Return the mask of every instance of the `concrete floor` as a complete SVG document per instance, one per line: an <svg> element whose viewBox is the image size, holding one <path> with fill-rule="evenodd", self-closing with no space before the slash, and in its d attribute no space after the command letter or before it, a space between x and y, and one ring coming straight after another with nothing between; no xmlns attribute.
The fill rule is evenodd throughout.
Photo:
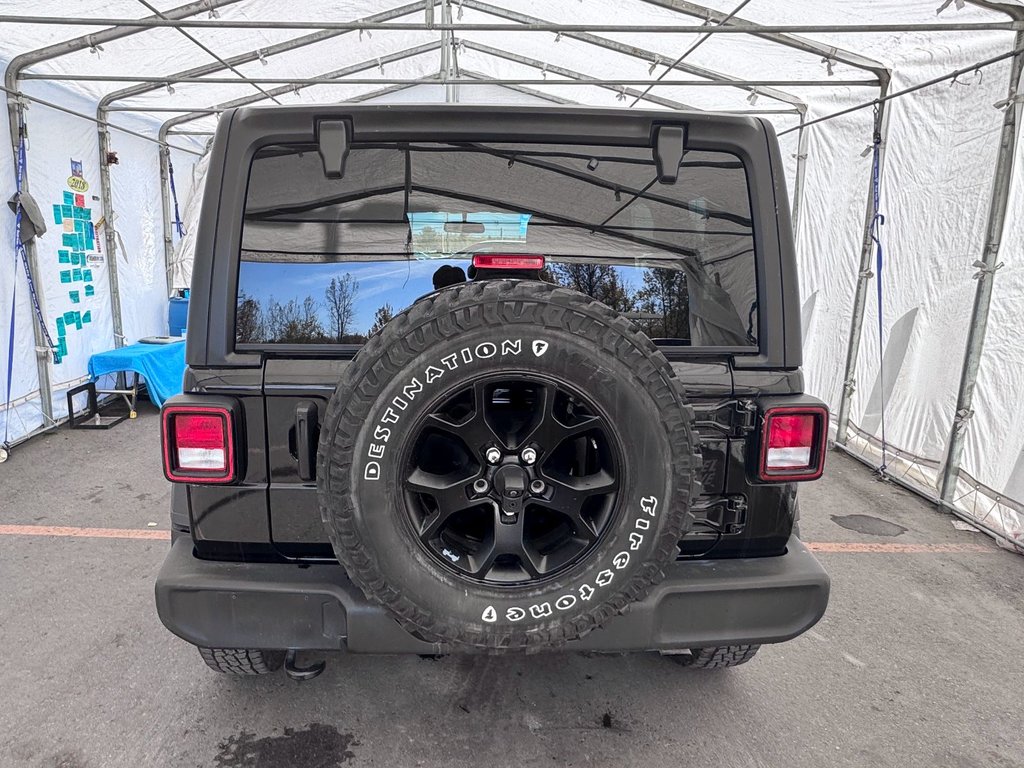
<svg viewBox="0 0 1024 768"><path fill-rule="evenodd" d="M751 664L730 671L689 671L657 656L420 659L331 655L325 675L301 686L279 675L261 679L230 679L207 670L194 650L161 627L153 605L152 582L168 545L158 541L11 534L20 525L146 529L149 522L166 529L169 487L160 474L156 411L145 408L139 419L106 432L58 431L19 447L1 467L0 579L0 766L95 768L154 766L468 766L536 765L665 766L1024 766L1021 694L1024 684L1024 562L981 535L954 531L950 519L898 488L875 481L868 470L834 453L825 479L802 490L803 538L812 542L943 544L946 552L823 552L819 556L834 579L829 613L813 631L791 643L765 648Z"/></svg>

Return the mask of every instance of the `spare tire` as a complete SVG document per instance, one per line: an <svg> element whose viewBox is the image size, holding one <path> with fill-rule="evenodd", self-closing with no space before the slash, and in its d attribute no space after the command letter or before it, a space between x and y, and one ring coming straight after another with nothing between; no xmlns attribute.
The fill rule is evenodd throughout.
<svg viewBox="0 0 1024 768"><path fill-rule="evenodd" d="M698 491L700 460L691 425L693 415L666 359L646 336L612 309L582 294L538 281L488 280L445 289L424 297L373 336L346 369L328 407L318 451L317 470L320 509L338 559L365 594L388 608L405 628L428 641L487 650L542 649L582 636L648 593L677 553L677 540L691 525L690 505Z"/></svg>

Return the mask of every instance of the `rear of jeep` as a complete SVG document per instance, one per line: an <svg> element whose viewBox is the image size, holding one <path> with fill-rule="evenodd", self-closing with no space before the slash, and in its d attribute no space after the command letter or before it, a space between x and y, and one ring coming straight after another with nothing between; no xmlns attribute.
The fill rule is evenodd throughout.
<svg viewBox="0 0 1024 768"><path fill-rule="evenodd" d="M218 671L251 674L273 671L298 650L428 654L562 650L661 652L691 666L730 666L748 660L761 644L790 640L818 622L828 602L829 578L795 534L797 483L821 476L829 417L821 402L802 393L798 285L781 159L771 126L758 118L651 112L463 107L334 106L234 110L222 116L214 142L193 268L185 389L162 410L165 473L172 482L172 546L155 585L159 617Z"/></svg>

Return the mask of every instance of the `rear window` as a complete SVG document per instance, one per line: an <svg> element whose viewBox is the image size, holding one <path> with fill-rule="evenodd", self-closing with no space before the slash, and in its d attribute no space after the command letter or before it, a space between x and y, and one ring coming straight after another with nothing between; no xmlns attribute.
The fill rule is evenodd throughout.
<svg viewBox="0 0 1024 768"><path fill-rule="evenodd" d="M243 228L236 316L236 338L238 345L303 344L359 344L397 313L436 287L473 278L473 254L542 254L546 264L538 278L579 290L623 313L660 345L757 348L757 297L753 231L745 169L737 156L716 152L686 152L675 185L658 184L650 148L535 144L354 144L342 179L326 178L316 146L273 146L259 151L251 166Z"/></svg>

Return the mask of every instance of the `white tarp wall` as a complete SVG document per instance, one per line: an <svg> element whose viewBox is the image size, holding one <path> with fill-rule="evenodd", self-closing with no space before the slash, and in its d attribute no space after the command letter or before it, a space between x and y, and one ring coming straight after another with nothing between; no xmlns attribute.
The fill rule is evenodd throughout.
<svg viewBox="0 0 1024 768"><path fill-rule="evenodd" d="M850 448L877 464L884 402L890 472L936 496L952 423L975 289L973 262L982 255L1003 113L992 105L1006 98L1011 64L1005 61L890 101L882 192L884 380L880 375L876 281L870 280L851 409ZM872 110L864 109L808 128L797 244L802 290L806 388L838 411L863 237L871 167ZM1014 177L972 418L967 422L959 505L1011 537L1022 537L1019 511L1024 500L1024 432L1015 422L1016 405L1024 396L1024 350L1018 329L1024 308L1024 174L1024 147L1019 143ZM691 33L600 32L605 39L644 52L638 55L548 32L456 31L458 68L470 77L544 79L528 87L542 96L593 105L628 108L634 99L613 86L561 85L571 74L610 79L650 79L700 39ZM164 331L166 294L157 148L145 141L113 132L113 145L121 161L111 169L117 227L125 247L118 257L125 335L129 339ZM250 77L312 77L364 63L355 77L437 78L441 54L437 47L406 57L405 51L439 42L441 32L424 30L341 32L307 47L241 63L236 70ZM1011 50L1012 31L914 32L864 34L817 33L802 36L879 63L893 73L890 93ZM794 85L784 87L785 100L730 87L660 86L651 93L682 106L733 111L790 110L790 114L765 115L778 129L791 192L797 168L796 104L805 103L809 120L876 98L878 85ZM868 81L872 72L760 37L719 33L692 50L684 63L743 79ZM663 0L588 0L584 3L516 0L488 5L468 0L451 3L456 23L514 23L510 12L562 24L698 24L703 20L677 12L690 4ZM106 44L100 56L84 50L31 67L32 73L99 73L162 76L214 61L173 29L150 29ZM95 125L36 106L28 112L32 140L29 162L32 190L44 210L62 190L71 157L82 160L92 186L98 170ZM736 20L764 24L919 24L935 22L939 0L851 0L842 4L803 0L753 0L743 4ZM114 121L152 135L169 115L145 110L179 105L183 113L256 94L252 85L238 84L176 84L172 94L160 86L121 103L138 110L138 119L114 112ZM28 295L19 282L13 400L17 403L16 432L40 424ZM193 155L172 154L186 235L175 258L174 283L187 285L204 164L192 171ZM52 372L56 390L83 377L88 353L113 344L106 280L98 279L92 329ZM308 34L310 30L262 29L190 29L189 33L226 58ZM25 81L21 88L93 115L97 99L125 83ZM98 29L14 24L0 44L0 59ZM347 83L343 81L280 90L280 103L358 101L380 86ZM50 321L69 308L54 257L57 246L50 233L39 243L40 273ZM306 18L353 21L394 8L388 2L316 0L301 11ZM242 0L219 8L221 19L294 20L295 8L270 0ZM128 0L70 1L52 7L53 14L138 17L138 7ZM529 103L539 97L492 85L459 85L456 93L462 103ZM937 19L941 22L1007 22L999 10L951 3ZM442 102L443 86L421 85L389 93L375 100ZM0 273L0 323L10 318L10 258ZM13 168L9 153L0 151L0 177L13 192ZM702 5L725 14L735 10L739 0L705 0ZM423 23L423 3L393 20ZM216 118L204 117L179 127L209 131ZM0 0L0 13L25 13L18 0ZM174 144L201 148L203 138L172 136ZM7 215L0 225L8 255L12 223ZM681 68L666 75L672 79L701 79ZM641 100L639 108L666 108L650 100Z"/></svg>

